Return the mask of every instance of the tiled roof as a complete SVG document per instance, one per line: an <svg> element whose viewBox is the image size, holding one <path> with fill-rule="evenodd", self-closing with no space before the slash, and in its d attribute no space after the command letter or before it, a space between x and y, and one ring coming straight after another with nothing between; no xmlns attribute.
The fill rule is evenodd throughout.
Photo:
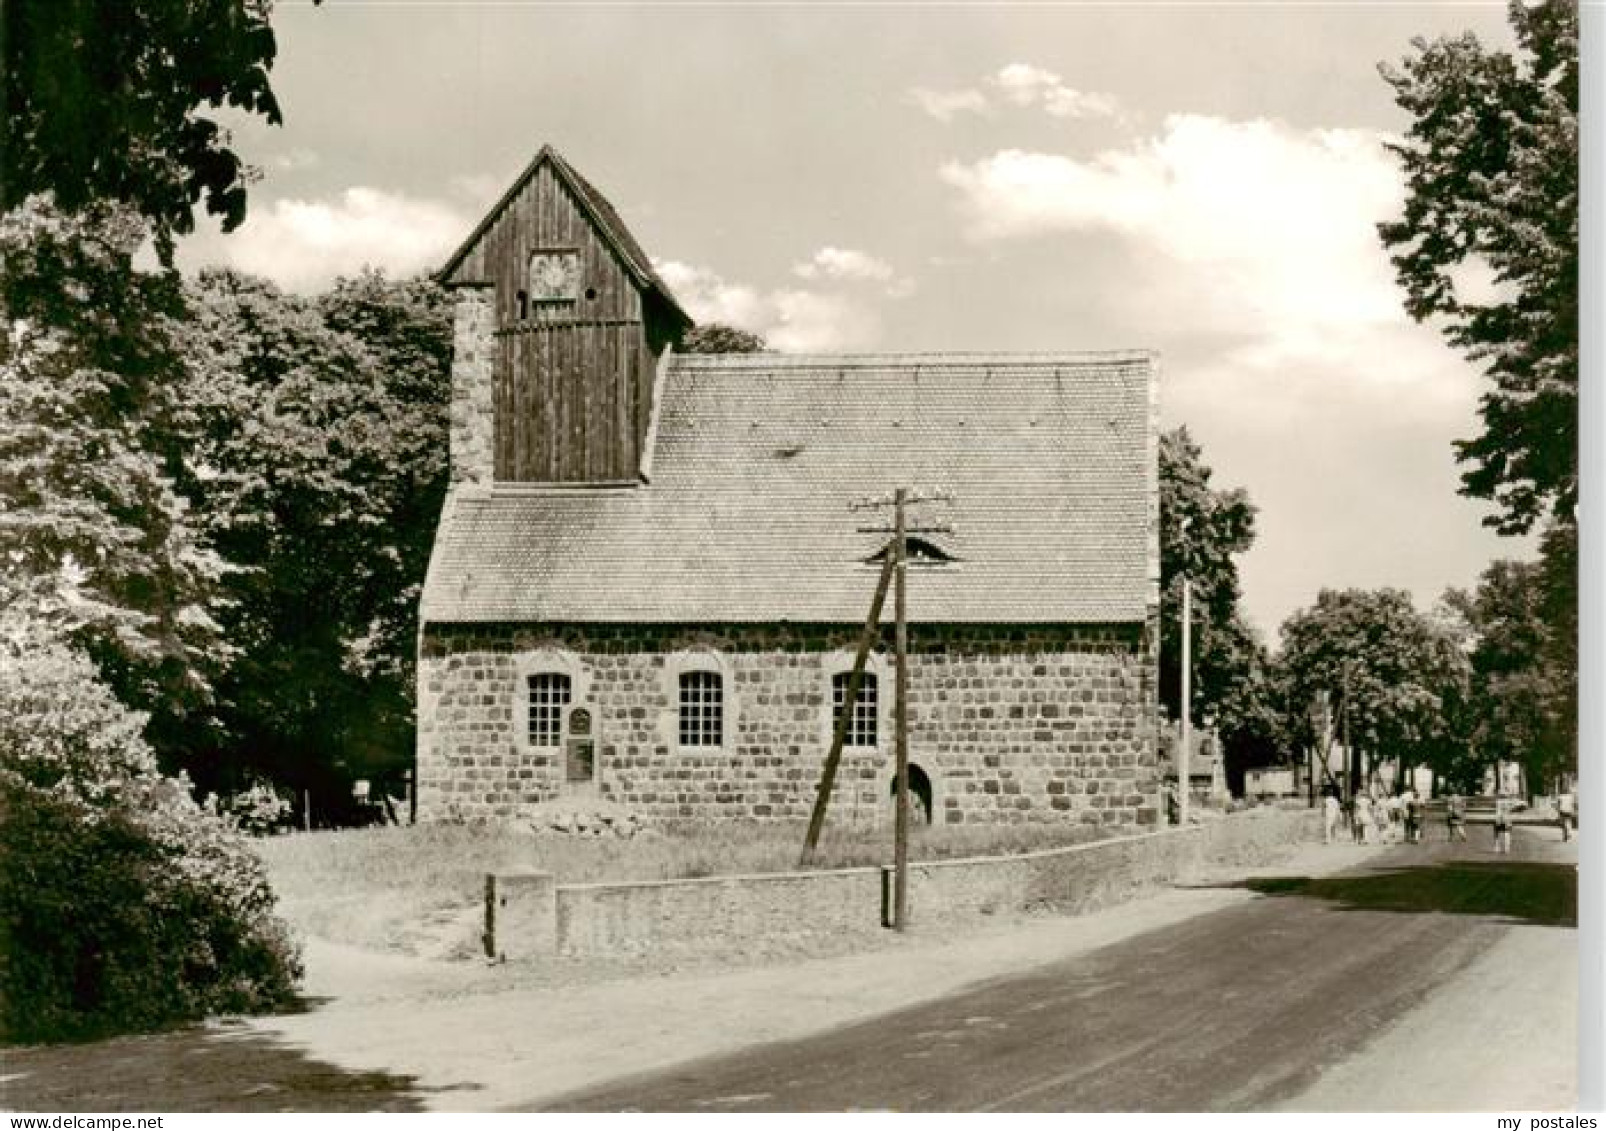
<svg viewBox="0 0 1606 1131"><path fill-rule="evenodd" d="M423 598L423 619L433 622L862 622L875 585L876 567L863 564L887 538L858 528L891 519L891 512L850 511L850 502L903 486L946 489L955 501L913 507L911 522L949 524L953 532L926 536L956 564L910 568L909 616L921 622L1128 622L1142 619L1155 596L1152 546L1156 476L1151 389L1156 367L1153 354L794 356L766 354L675 357L663 373L650 483L633 487L506 487L454 497L443 519Z"/></svg>

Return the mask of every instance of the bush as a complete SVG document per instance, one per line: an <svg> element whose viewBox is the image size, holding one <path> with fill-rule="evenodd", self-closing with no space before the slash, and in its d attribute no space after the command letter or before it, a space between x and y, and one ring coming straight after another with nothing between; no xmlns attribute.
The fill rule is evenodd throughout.
<svg viewBox="0 0 1606 1131"><path fill-rule="evenodd" d="M291 826L292 812L291 802L271 785L263 782L256 782L248 788L231 796L223 806L223 810L240 830L253 836L265 836L286 830Z"/></svg>
<svg viewBox="0 0 1606 1131"><path fill-rule="evenodd" d="M289 1002L301 972L298 954L273 910L275 901L263 868L231 825L193 803L185 781L160 776L139 733L140 720L119 705L85 658L61 646L36 643L24 653L0 645L0 1040L78 1039L169 1026L219 1012L258 1012Z"/></svg>

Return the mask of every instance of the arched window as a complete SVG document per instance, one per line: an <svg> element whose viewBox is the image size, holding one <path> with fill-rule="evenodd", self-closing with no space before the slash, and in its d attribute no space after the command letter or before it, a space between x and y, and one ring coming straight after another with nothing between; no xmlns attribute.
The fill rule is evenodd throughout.
<svg viewBox="0 0 1606 1131"><path fill-rule="evenodd" d="M876 674L868 671L863 673L844 741L846 747L874 747L878 744L877 725L878 691ZM832 676L833 729L843 709L851 676L851 672L839 672Z"/></svg>
<svg viewBox="0 0 1606 1131"><path fill-rule="evenodd" d="M541 671L527 677L528 703L528 741L530 745L540 747L555 747L561 744L563 715L572 698L572 684L570 675L561 672Z"/></svg>
<svg viewBox="0 0 1606 1131"><path fill-rule="evenodd" d="M702 669L679 673L679 708L678 739L680 746L719 746L723 744L724 713L724 691L722 674L717 671Z"/></svg>

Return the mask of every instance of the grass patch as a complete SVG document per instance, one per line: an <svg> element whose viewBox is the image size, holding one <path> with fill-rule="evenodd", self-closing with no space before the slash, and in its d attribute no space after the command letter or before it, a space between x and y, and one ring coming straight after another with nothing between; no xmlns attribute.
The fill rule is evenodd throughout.
<svg viewBox="0 0 1606 1131"><path fill-rule="evenodd" d="M552 872L560 883L677 879L796 870L806 825L801 822L729 822L716 825L668 826L627 839L530 832L516 827L437 824L294 834L257 841L287 919L303 934L368 949L439 958L467 958L476 954L485 873L523 866ZM912 828L910 859L914 861L1012 854L1073 845L1131 829L1103 830L1086 825L941 826ZM827 827L811 869L827 869L891 863L891 826Z"/></svg>

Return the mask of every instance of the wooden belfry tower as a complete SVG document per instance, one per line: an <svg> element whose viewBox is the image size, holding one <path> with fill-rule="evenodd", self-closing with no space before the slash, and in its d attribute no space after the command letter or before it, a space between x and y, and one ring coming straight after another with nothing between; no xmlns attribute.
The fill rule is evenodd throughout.
<svg viewBox="0 0 1606 1131"><path fill-rule="evenodd" d="M441 283L458 291L453 432L454 481L488 486L495 483L596 484L638 482L652 413L653 386L660 356L692 322L652 269L650 261L606 200L553 149L545 146L439 273Z"/></svg>

